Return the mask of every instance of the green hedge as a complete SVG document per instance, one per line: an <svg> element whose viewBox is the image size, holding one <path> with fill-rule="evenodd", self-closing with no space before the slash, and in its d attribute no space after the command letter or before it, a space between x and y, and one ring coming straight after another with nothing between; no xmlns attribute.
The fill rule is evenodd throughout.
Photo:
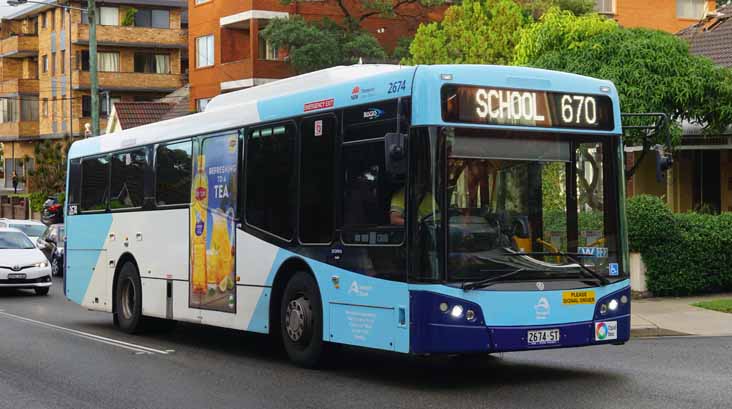
<svg viewBox="0 0 732 409"><path fill-rule="evenodd" d="M631 251L640 252L647 267L647 284L650 291L657 295L686 295L710 292L732 290L732 213L725 213L718 215L691 213L673 214L662 200L655 196L641 195L629 199L627 209L629 243Z"/></svg>

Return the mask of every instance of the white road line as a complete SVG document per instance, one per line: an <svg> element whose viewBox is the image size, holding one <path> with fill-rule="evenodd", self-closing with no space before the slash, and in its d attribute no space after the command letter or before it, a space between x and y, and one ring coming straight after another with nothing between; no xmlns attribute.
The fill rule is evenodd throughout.
<svg viewBox="0 0 732 409"><path fill-rule="evenodd" d="M156 354L167 355L175 350L160 350L136 344L126 342L89 333L35 320L9 313L0 310L0 315L53 329L69 333L80 337L129 350L133 351L139 354Z"/></svg>

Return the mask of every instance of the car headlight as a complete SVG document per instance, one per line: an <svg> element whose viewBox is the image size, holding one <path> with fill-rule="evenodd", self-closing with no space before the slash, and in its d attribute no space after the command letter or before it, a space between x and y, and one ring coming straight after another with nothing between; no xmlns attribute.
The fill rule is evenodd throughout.
<svg viewBox="0 0 732 409"><path fill-rule="evenodd" d="M49 266L49 263L47 261L44 261L34 264L34 267L39 268L45 268Z"/></svg>

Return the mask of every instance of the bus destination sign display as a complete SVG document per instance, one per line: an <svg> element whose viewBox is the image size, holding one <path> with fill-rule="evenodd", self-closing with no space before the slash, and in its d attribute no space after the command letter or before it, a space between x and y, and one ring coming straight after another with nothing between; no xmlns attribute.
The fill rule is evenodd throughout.
<svg viewBox="0 0 732 409"><path fill-rule="evenodd" d="M529 90L467 86L448 85L442 88L442 117L445 122L556 128L586 129L597 130L612 130L614 126L612 102L608 96L600 95L587 95Z"/></svg>

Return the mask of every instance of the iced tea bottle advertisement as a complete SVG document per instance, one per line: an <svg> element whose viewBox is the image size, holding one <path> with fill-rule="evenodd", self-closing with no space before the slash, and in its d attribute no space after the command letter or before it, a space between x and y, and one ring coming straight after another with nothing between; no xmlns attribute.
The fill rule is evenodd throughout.
<svg viewBox="0 0 732 409"><path fill-rule="evenodd" d="M196 162L195 175L192 186L191 223L191 307L234 312L236 304L235 277L235 215L236 217L238 140L236 134L203 139L199 157Z"/></svg>

